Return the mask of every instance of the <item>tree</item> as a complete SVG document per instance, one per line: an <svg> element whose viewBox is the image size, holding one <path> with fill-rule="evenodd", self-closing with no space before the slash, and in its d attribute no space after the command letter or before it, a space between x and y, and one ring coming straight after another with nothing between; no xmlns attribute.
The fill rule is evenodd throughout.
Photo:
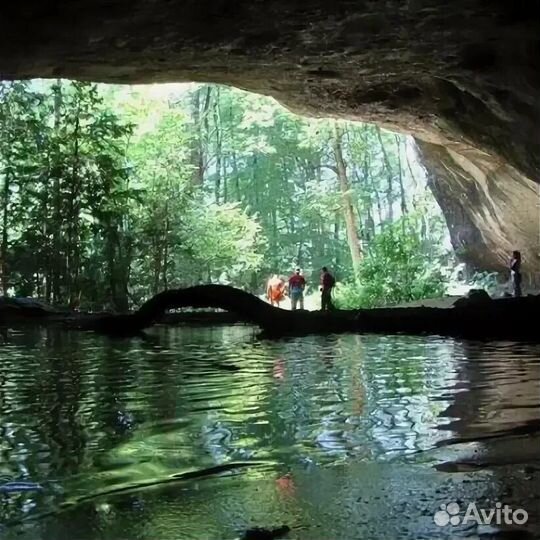
<svg viewBox="0 0 540 540"><path fill-rule="evenodd" d="M207 281L231 282L256 291L262 287L270 273L285 273L299 265L308 274L329 265L340 281L354 281L379 236L398 222L405 232L429 243L440 228L433 199L422 192L421 172L415 171L404 138L372 126L342 121L305 119L294 115L269 98L215 85L112 87L60 80L52 82L3 83L0 88L0 263L3 292L39 296L52 303L112 308L121 312L163 289ZM415 207L415 219L401 219Z"/></svg>
<svg viewBox="0 0 540 540"><path fill-rule="evenodd" d="M342 146L343 130L339 124L335 122L334 127L333 149L336 163L336 170L343 201L343 211L347 234L347 238L349 246L354 273L356 275L360 267L362 257L358 232L357 218L355 213L347 175L345 162L343 158Z"/></svg>
<svg viewBox="0 0 540 540"><path fill-rule="evenodd" d="M426 298L441 297L445 292L444 280L441 270L444 253L440 248L435 251L434 247L437 235L430 242L423 240L418 235L413 235L401 224L403 218L390 225L377 235L359 269L359 286L346 286L338 289L337 302L339 307L376 307L401 303ZM416 220L419 216L411 216L410 219Z"/></svg>

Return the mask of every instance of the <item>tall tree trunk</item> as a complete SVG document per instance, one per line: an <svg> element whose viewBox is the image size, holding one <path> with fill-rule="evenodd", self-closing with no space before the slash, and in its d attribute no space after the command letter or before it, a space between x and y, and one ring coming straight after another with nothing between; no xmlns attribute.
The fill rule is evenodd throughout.
<svg viewBox="0 0 540 540"><path fill-rule="evenodd" d="M406 194L405 192L403 180L402 164L401 157L401 140L399 135L395 134L395 138L397 150L398 166L398 178L400 193L401 212L404 217L407 213Z"/></svg>
<svg viewBox="0 0 540 540"><path fill-rule="evenodd" d="M278 244L278 235L277 214L277 210L275 206L272 206L271 211L270 209L271 214L272 232L272 244L273 248L276 248Z"/></svg>
<svg viewBox="0 0 540 540"><path fill-rule="evenodd" d="M68 290L69 302L71 306L76 305L80 297L80 282L79 278L80 268L80 217L81 189L82 185L79 168L80 168L80 108L78 108L76 116L73 137L74 147L73 147L71 183L70 190L71 194L69 203L70 207L70 215L68 229L67 270Z"/></svg>
<svg viewBox="0 0 540 540"><path fill-rule="evenodd" d="M393 223L393 174L392 167L390 162L389 157L382 139L380 127L376 126L375 129L380 146L382 151L384 164L387 176L387 193L386 191L387 199L388 213L387 213L389 221Z"/></svg>
<svg viewBox="0 0 540 540"><path fill-rule="evenodd" d="M366 209L367 215L366 219L365 228L366 240L369 242L374 238L375 234L375 225L372 213L372 208L369 204Z"/></svg>
<svg viewBox="0 0 540 540"><path fill-rule="evenodd" d="M354 212L354 205L347 175L346 166L343 156L342 144L343 130L340 125L336 122L334 126L334 132L332 142L333 151L335 159L337 175L342 196L342 207L346 227L347 239L351 256L353 268L356 275L360 266L362 255L358 230L357 218Z"/></svg>
<svg viewBox="0 0 540 540"><path fill-rule="evenodd" d="M170 225L169 212L168 205L166 205L165 233L165 239L163 261L163 267L162 271L163 275L163 288L168 289L169 255L169 235Z"/></svg>
<svg viewBox="0 0 540 540"><path fill-rule="evenodd" d="M227 203L228 201L228 183L227 179L228 171L228 161L227 156L224 156L223 161L222 175L223 191L223 203Z"/></svg>
<svg viewBox="0 0 540 540"><path fill-rule="evenodd" d="M414 174L409 158L407 150L407 146L405 143L405 159L409 173L413 186L413 190L412 203L414 209L415 207L416 210L417 202L416 198L418 187L418 182Z"/></svg>
<svg viewBox="0 0 540 540"><path fill-rule="evenodd" d="M191 111L194 127L194 135L191 141L191 162L193 169L191 183L194 188L202 187L204 183L204 160L201 123L200 104L200 95L201 89L198 88L193 91L191 98Z"/></svg>
<svg viewBox="0 0 540 540"><path fill-rule="evenodd" d="M61 179L62 170L60 163L55 163L54 170L53 193L52 230L53 228L52 251L51 286L53 302L58 304L62 302L61 284L62 270L64 265L61 250L63 223L62 212ZM62 82L59 78L54 87L54 134L58 145L60 140L61 117L63 101L62 90Z"/></svg>
<svg viewBox="0 0 540 540"><path fill-rule="evenodd" d="M160 290L160 283L162 263L162 239L159 237L161 236L159 231L156 231L154 238L154 252L153 285L153 294L157 294Z"/></svg>
<svg viewBox="0 0 540 540"><path fill-rule="evenodd" d="M118 224L114 222L109 222L106 229L106 247L108 272L111 300L115 310L121 313L127 312L129 307L126 272L124 267L125 261L122 255L121 241L118 228Z"/></svg>
<svg viewBox="0 0 540 540"><path fill-rule="evenodd" d="M252 164L253 162L252 177L252 183L254 191L254 207L257 208L259 207L259 185L257 176L257 166L258 162L257 155L253 155L253 159Z"/></svg>
<svg viewBox="0 0 540 540"><path fill-rule="evenodd" d="M129 310L129 287L131 268L133 246L130 235L128 234L129 226L129 222L125 216L121 216L119 222L117 229L117 249L119 262L119 294L118 309L123 312Z"/></svg>
<svg viewBox="0 0 540 540"><path fill-rule="evenodd" d="M53 256L51 247L49 227L50 223L49 209L50 181L50 155L47 156L47 170L43 177L43 192L41 204L42 227L43 247L43 260L40 265L43 275L43 281L39 284L38 295L44 299L46 303L50 303L52 290L49 275L52 260Z"/></svg>
<svg viewBox="0 0 540 540"><path fill-rule="evenodd" d="M333 239L334 255L335 253L334 260L334 268L338 268L340 263L339 255L341 251L337 248L340 244L340 224L337 213L334 223Z"/></svg>
<svg viewBox="0 0 540 540"><path fill-rule="evenodd" d="M117 288L115 256L115 246L113 226L109 219L105 231L105 236L106 256L108 271L108 278L111 301L115 309L117 309L116 301L117 295Z"/></svg>
<svg viewBox="0 0 540 540"><path fill-rule="evenodd" d="M219 204L221 197L221 185L222 163L222 134L221 121L219 109L220 104L219 101L219 87L216 91L216 98L214 99L213 116L215 135L216 171L216 179L214 188L215 190L215 201Z"/></svg>
<svg viewBox="0 0 540 540"><path fill-rule="evenodd" d="M0 253L2 276L2 287L3 295L7 297L9 285L8 266L7 260L8 254L8 223L10 194L10 173L5 171L4 178L4 184L2 192L2 233Z"/></svg>
<svg viewBox="0 0 540 540"><path fill-rule="evenodd" d="M236 199L239 203L242 199L242 194L240 188L239 170L238 169L237 157L236 152L233 152L232 157L232 166L233 170L234 180Z"/></svg>
<svg viewBox="0 0 540 540"><path fill-rule="evenodd" d="M372 206L375 204L377 212L378 224L379 228L383 228L383 219L382 204L379 190L378 190L371 173L371 167L370 154L368 150L364 151L364 156L362 170L363 177L370 195L370 200L369 204L370 208L369 213L372 219L371 223L373 231L373 237L375 233L375 223L373 217L375 213ZM364 126L362 132L362 138L365 148L369 148L367 133L367 129L373 129L369 126Z"/></svg>

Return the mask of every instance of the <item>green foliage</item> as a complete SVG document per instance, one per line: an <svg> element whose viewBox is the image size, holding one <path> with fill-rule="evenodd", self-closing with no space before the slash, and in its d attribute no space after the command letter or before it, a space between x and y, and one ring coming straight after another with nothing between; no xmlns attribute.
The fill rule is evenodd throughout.
<svg viewBox="0 0 540 540"><path fill-rule="evenodd" d="M195 264L200 269L207 269L209 281L214 277L233 283L241 282L244 276L256 271L260 267L262 260L260 249L264 240L260 233L260 225L252 219L234 202L221 205L212 204L202 208L196 206L191 210L188 246Z"/></svg>
<svg viewBox="0 0 540 540"><path fill-rule="evenodd" d="M424 241L406 226L409 219L404 218L389 226L374 238L359 270L358 283L345 283L336 289L336 304L341 308L376 307L442 296L445 292L445 284L440 262L432 243Z"/></svg>
<svg viewBox="0 0 540 540"><path fill-rule="evenodd" d="M426 262L445 229L432 198L426 194L423 176L404 138L367 125L296 117L271 99L216 85L174 85L143 87L114 87L68 81L5 83L0 84L0 263L3 293L38 296L57 305L81 301L82 307L126 309L163 289L211 281L227 282L259 292L270 273L284 274L299 265L310 275L326 265L344 283L354 280L352 257L363 251L359 289L347 284L337 291L343 305L378 305L437 293L436 277Z"/></svg>
<svg viewBox="0 0 540 540"><path fill-rule="evenodd" d="M57 82L53 84L4 83L0 100L3 113L0 119L4 136L9 143L0 147L0 163L3 167L4 198L1 211L8 216L4 221L1 258L4 294L11 286L18 294L31 294L43 287L43 296L60 304L75 301L81 294L82 287L90 277L88 270L91 266L88 244L93 237L102 257L109 261L108 276L116 272L117 257L114 253L106 257L105 252L120 242L120 220L125 208L127 172L125 168L123 149L124 142L131 132L131 125L122 122L105 105L94 84ZM113 286L107 275L91 273L91 280L101 288Z"/></svg>

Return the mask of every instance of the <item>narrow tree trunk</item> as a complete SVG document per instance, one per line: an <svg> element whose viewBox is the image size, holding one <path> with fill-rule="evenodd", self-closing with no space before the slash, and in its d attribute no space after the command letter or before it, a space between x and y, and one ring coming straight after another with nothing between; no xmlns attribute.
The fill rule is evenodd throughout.
<svg viewBox="0 0 540 540"><path fill-rule="evenodd" d="M9 285L8 266L7 260L8 254L8 223L10 194L10 175L7 171L4 176L4 184L2 194L2 233L0 253L2 276L2 287L3 295L7 297Z"/></svg>
<svg viewBox="0 0 540 540"><path fill-rule="evenodd" d="M271 212L272 232L272 246L275 247L278 245L278 236L277 215L277 210L275 206L273 206L270 211Z"/></svg>
<svg viewBox="0 0 540 540"><path fill-rule="evenodd" d="M117 248L119 263L119 296L118 309L123 312L129 310L129 288L132 254L132 243L126 232L129 226L129 222L125 220L125 216L121 216L117 229L117 233L116 237L117 241Z"/></svg>
<svg viewBox="0 0 540 540"><path fill-rule="evenodd" d="M115 262L115 243L113 237L114 236L112 223L108 220L105 231L105 236L106 256L108 271L108 278L111 302L116 310L117 308L116 302L117 294L116 267Z"/></svg>
<svg viewBox="0 0 540 540"><path fill-rule="evenodd" d="M336 218L334 222L334 226L333 237L334 242L333 243L335 252L334 263L334 268L338 268L340 261L339 257L340 251L338 247L340 243L340 225L337 213Z"/></svg>
<svg viewBox="0 0 540 540"><path fill-rule="evenodd" d="M375 235L375 225L372 213L372 208L369 204L366 209L367 214L366 221L365 229L366 235L366 239L369 243L372 240Z"/></svg>
<svg viewBox="0 0 540 540"><path fill-rule="evenodd" d="M52 216L53 220L52 227L53 231L52 248L52 257L51 280L52 296L54 303L61 303L62 299L61 288L61 280L63 264L63 258L61 253L62 231L63 227L62 210L61 183L61 168L60 164L56 163L54 169L53 194L53 207ZM60 137L62 103L63 99L62 94L62 81L57 79L54 89L54 131L55 137L58 141Z"/></svg>
<svg viewBox="0 0 540 540"><path fill-rule="evenodd" d="M48 276L52 258L50 238L49 225L49 199L50 189L49 185L50 173L50 164L43 180L43 195L41 211L42 220L43 254L43 260L40 265L40 268L43 272L43 282L40 286L40 291L44 288L42 297L44 298L45 302L50 303L51 299L51 285Z"/></svg>
<svg viewBox="0 0 540 540"><path fill-rule="evenodd" d="M70 212L70 220L68 226L68 246L67 253L68 273L67 277L68 281L68 288L69 302L72 306L77 304L80 297L80 285L79 281L80 265L80 223L81 181L79 168L80 122L80 109L78 109L76 117L73 138L74 144L71 180Z"/></svg>
<svg viewBox="0 0 540 540"><path fill-rule="evenodd" d="M191 181L192 186L196 188L202 187L204 183L204 161L202 139L201 119L200 108L200 89L198 88L192 93L191 100L191 111L194 127L194 136L191 141L191 163L193 167L193 171Z"/></svg>
<svg viewBox="0 0 540 540"><path fill-rule="evenodd" d="M222 174L223 192L223 203L227 203L228 201L228 184L227 180L228 168L228 160L224 155L223 164Z"/></svg>
<svg viewBox="0 0 540 540"><path fill-rule="evenodd" d="M406 145L405 146L405 159L407 166L408 171L413 185L413 191L412 202L413 208L416 208L416 196L418 188L418 182L414 174L409 158Z"/></svg>
<svg viewBox="0 0 540 540"><path fill-rule="evenodd" d="M169 231L170 227L169 212L168 205L166 205L165 233L164 255L163 260L163 285L164 289L168 289L168 274L169 270L168 266L169 260Z"/></svg>
<svg viewBox="0 0 540 540"><path fill-rule="evenodd" d="M130 259L130 255L123 252L122 246L122 242L119 229L116 226L114 233L114 237L116 249L116 260L113 261L114 267L115 293L113 299L116 310L122 313L129 311L129 295L128 291Z"/></svg>
<svg viewBox="0 0 540 540"><path fill-rule="evenodd" d="M240 184L238 166L236 153L234 152L233 151L232 158L232 165L233 169L234 181L236 195L236 199L239 203L242 199L242 195L240 189Z"/></svg>
<svg viewBox="0 0 540 540"><path fill-rule="evenodd" d="M219 111L219 90L217 90L216 99L214 100L213 113L215 136L216 168L216 179L214 188L215 194L215 201L219 204L221 197L221 185L222 163L222 138L221 121Z"/></svg>
<svg viewBox="0 0 540 540"><path fill-rule="evenodd" d="M254 155L253 158L253 164L252 181L254 192L254 202L255 208L259 208L259 187L257 175L257 165L258 161L256 155Z"/></svg>
<svg viewBox="0 0 540 540"><path fill-rule="evenodd" d="M393 173L389 158L382 138L380 129L377 125L375 128L378 140L380 144L383 156L384 163L387 176L387 189L386 196L387 194L388 217L389 221L393 223Z"/></svg>
<svg viewBox="0 0 540 540"><path fill-rule="evenodd" d="M154 253L154 266L153 293L156 294L160 289L160 282L162 262L161 243L160 233L158 231L155 236Z"/></svg>
<svg viewBox="0 0 540 540"><path fill-rule="evenodd" d="M398 166L398 178L400 193L401 213L404 217L407 213L406 195L403 182L402 164L401 157L401 149L400 136L396 134L395 138L397 150Z"/></svg>
<svg viewBox="0 0 540 540"><path fill-rule="evenodd" d="M342 196L342 208L346 226L347 238L351 256L353 268L356 276L362 259L362 255L358 233L357 218L354 212L354 207L348 179L345 162L343 157L342 144L343 131L337 122L334 127L334 134L332 142L333 149L336 165L337 175Z"/></svg>

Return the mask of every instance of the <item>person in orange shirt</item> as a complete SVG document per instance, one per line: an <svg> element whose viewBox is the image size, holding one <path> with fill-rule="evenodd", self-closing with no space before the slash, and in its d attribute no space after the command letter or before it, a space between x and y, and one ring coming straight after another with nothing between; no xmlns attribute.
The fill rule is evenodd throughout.
<svg viewBox="0 0 540 540"><path fill-rule="evenodd" d="M271 305L277 305L278 308L280 303L284 298L285 296L285 282L281 278L274 274L269 280L267 285L266 296Z"/></svg>

